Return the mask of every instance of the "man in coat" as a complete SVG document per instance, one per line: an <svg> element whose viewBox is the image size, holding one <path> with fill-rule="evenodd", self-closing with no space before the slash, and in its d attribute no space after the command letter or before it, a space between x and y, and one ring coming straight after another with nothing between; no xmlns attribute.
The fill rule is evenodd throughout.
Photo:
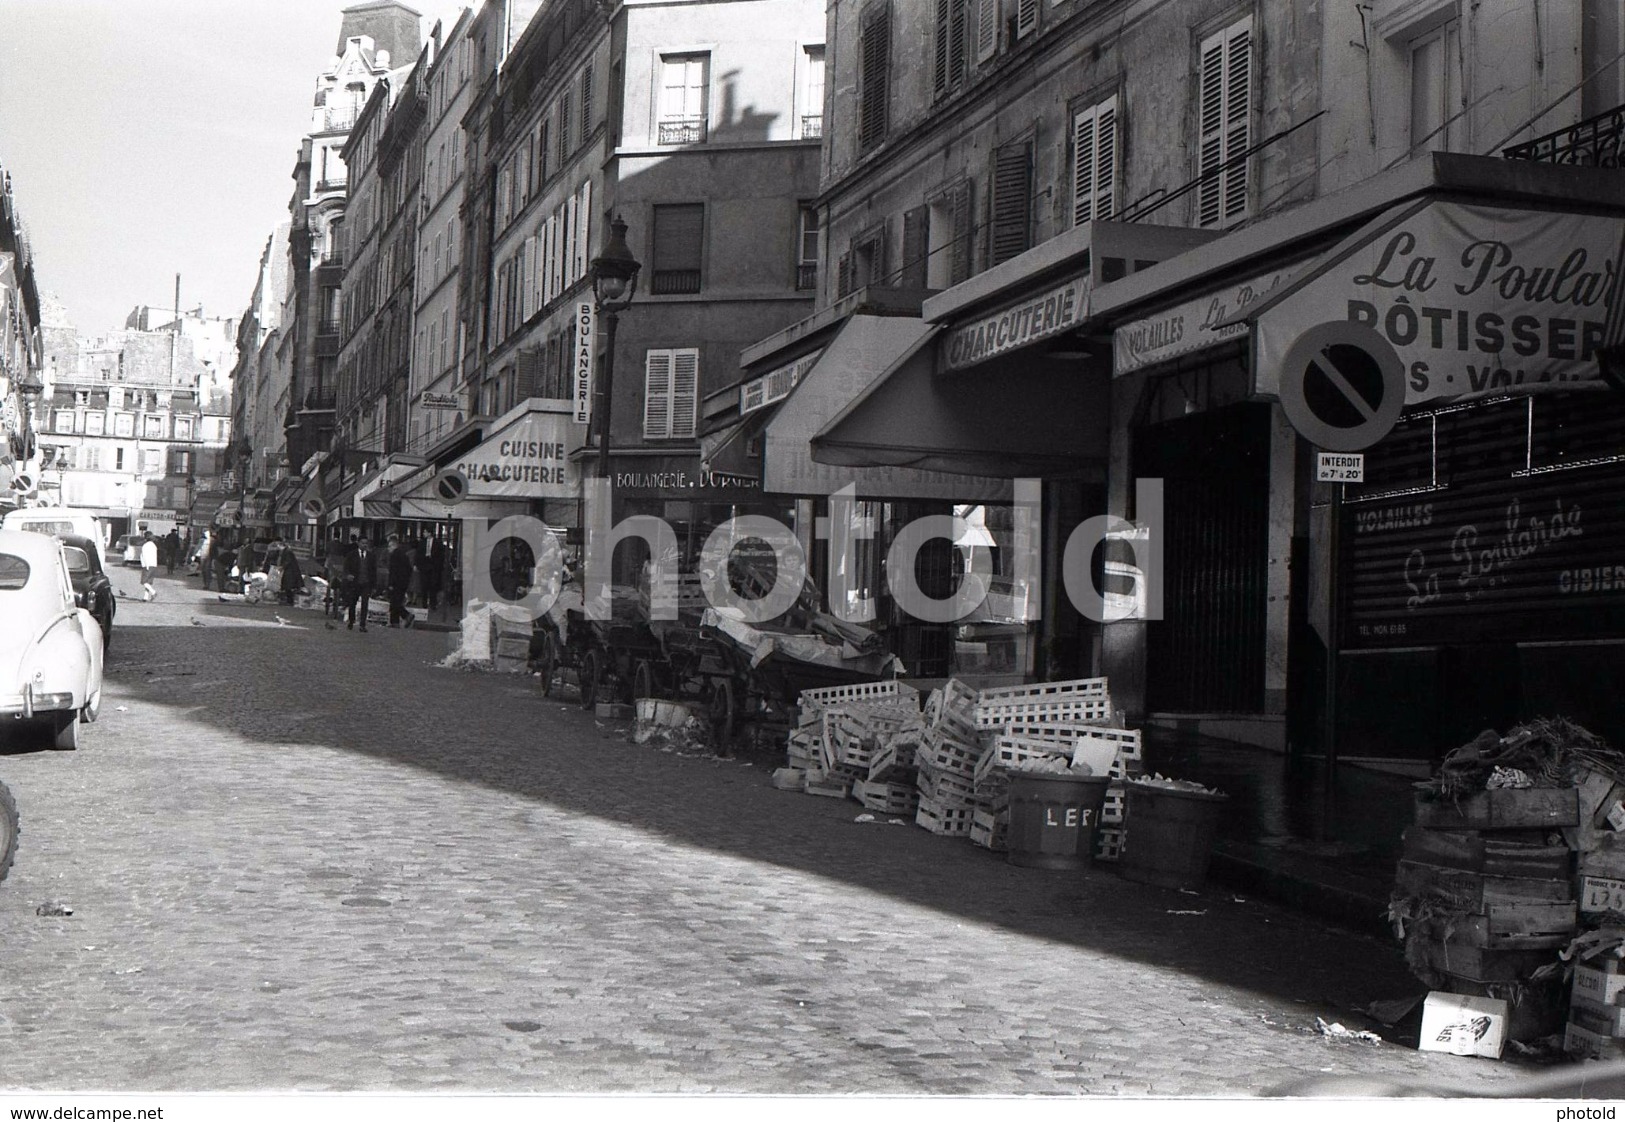
<svg viewBox="0 0 1625 1122"><path fill-rule="evenodd" d="M172 528L166 536L164 540L163 556L168 575L173 575L182 550L182 542L178 529Z"/></svg>
<svg viewBox="0 0 1625 1122"><path fill-rule="evenodd" d="M409 627L412 617L405 605L414 569L411 551L397 533L389 535L388 577L389 627L394 628L405 622Z"/></svg>
<svg viewBox="0 0 1625 1122"><path fill-rule="evenodd" d="M360 631L366 632L368 611L374 584L376 563L369 545L358 533L352 532L351 537L352 546L344 561L344 599L348 610L347 629L355 629L358 613L357 608L359 600Z"/></svg>

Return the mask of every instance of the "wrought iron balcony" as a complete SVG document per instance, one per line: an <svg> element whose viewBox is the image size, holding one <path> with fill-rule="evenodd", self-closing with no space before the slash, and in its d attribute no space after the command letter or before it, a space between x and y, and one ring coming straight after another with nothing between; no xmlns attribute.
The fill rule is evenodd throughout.
<svg viewBox="0 0 1625 1122"><path fill-rule="evenodd" d="M816 287L818 267L816 263L803 263L797 265L796 284L797 290L810 290Z"/></svg>
<svg viewBox="0 0 1625 1122"><path fill-rule="evenodd" d="M811 115L803 115L801 121L802 137L806 139L816 139L821 138L823 134L821 113Z"/></svg>
<svg viewBox="0 0 1625 1122"><path fill-rule="evenodd" d="M1606 168L1621 168L1622 145L1625 141L1625 104L1569 127L1503 150L1504 158L1561 164Z"/></svg>
<svg viewBox="0 0 1625 1122"><path fill-rule="evenodd" d="M317 335L336 335L340 333L341 327L340 320L336 318L322 318L317 325Z"/></svg>
<svg viewBox="0 0 1625 1122"><path fill-rule="evenodd" d="M672 294L698 294L701 289L701 272L697 269L691 270L656 270L651 275L651 294L659 295Z"/></svg>
<svg viewBox="0 0 1625 1122"><path fill-rule="evenodd" d="M660 121L658 125L658 144L663 145L692 144L703 142L707 136L704 118L693 118L674 118Z"/></svg>

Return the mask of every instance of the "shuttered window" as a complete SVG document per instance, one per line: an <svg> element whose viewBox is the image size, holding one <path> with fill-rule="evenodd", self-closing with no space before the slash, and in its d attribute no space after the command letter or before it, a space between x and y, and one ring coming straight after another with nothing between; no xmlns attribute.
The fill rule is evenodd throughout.
<svg viewBox="0 0 1625 1122"><path fill-rule="evenodd" d="M662 82L657 139L659 144L691 144L703 142L706 138L709 54L667 56L662 59Z"/></svg>
<svg viewBox="0 0 1625 1122"><path fill-rule="evenodd" d="M883 142L888 128L890 29L889 6L878 3L864 12L860 34L859 98L859 150L866 152Z"/></svg>
<svg viewBox="0 0 1625 1122"><path fill-rule="evenodd" d="M902 259L898 280L899 285L904 288L924 288L926 283L927 251L928 207L922 206L906 212L903 217L902 244Z"/></svg>
<svg viewBox="0 0 1625 1122"><path fill-rule="evenodd" d="M1236 161L1232 167L1224 166L1245 151L1251 143L1252 23L1251 16L1202 41L1200 52L1199 151L1200 183L1197 194L1197 223L1198 227L1223 227L1248 216L1250 159Z"/></svg>
<svg viewBox="0 0 1625 1122"><path fill-rule="evenodd" d="M573 282L586 276L589 268L591 224L590 219L591 197L591 180L583 182L577 194L576 213L577 219L576 252L572 267L571 278Z"/></svg>
<svg viewBox="0 0 1625 1122"><path fill-rule="evenodd" d="M593 90L594 68L590 60L583 68L580 78L580 137L583 143L592 134L594 121L594 105Z"/></svg>
<svg viewBox="0 0 1625 1122"><path fill-rule="evenodd" d="M967 0L936 0L933 66L933 91L939 98L963 84L966 68Z"/></svg>
<svg viewBox="0 0 1625 1122"><path fill-rule="evenodd" d="M976 0L976 56L978 62L984 62L995 54L998 44L1000 0Z"/></svg>
<svg viewBox="0 0 1625 1122"><path fill-rule="evenodd" d="M698 350L693 348L651 350L646 353L646 381L644 411L644 439L692 439L695 433L698 401Z"/></svg>
<svg viewBox="0 0 1625 1122"><path fill-rule="evenodd" d="M1073 148L1074 224L1079 225L1099 219L1109 219L1116 211L1117 142L1118 98L1114 95L1074 115L1073 123Z"/></svg>
<svg viewBox="0 0 1625 1122"><path fill-rule="evenodd" d="M993 177L992 219L990 238L990 265L996 265L1025 251L1031 244L1032 194L1032 144L1030 140L1004 146L996 151Z"/></svg>
<svg viewBox="0 0 1625 1122"><path fill-rule="evenodd" d="M1016 0L1016 26L1015 35L1017 39L1023 38L1035 31L1038 25L1039 0Z"/></svg>
<svg viewBox="0 0 1625 1122"><path fill-rule="evenodd" d="M691 294L700 292L703 239L704 208L702 204L655 205L653 217L653 258L650 282L652 294Z"/></svg>

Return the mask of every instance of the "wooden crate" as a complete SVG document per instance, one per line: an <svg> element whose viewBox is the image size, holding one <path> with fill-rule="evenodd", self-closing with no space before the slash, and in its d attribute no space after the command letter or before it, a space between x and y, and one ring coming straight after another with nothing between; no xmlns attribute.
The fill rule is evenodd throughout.
<svg viewBox="0 0 1625 1122"><path fill-rule="evenodd" d="M867 778L872 781L882 781L903 782L911 779L915 767L916 743L895 739L876 750L872 758Z"/></svg>
<svg viewBox="0 0 1625 1122"><path fill-rule="evenodd" d="M948 735L937 729L929 729L922 738L916 753L916 764L929 764L943 771L950 771L969 778L974 776L976 766L985 750L974 740L966 741Z"/></svg>
<svg viewBox="0 0 1625 1122"><path fill-rule="evenodd" d="M858 781L853 784L852 794L867 809L873 812L894 815L912 815L917 810L920 794L912 785L907 784L867 781Z"/></svg>
<svg viewBox="0 0 1625 1122"><path fill-rule="evenodd" d="M959 807L947 806L922 798L916 813L916 824L935 834L945 836L963 836L969 833L974 809L968 806Z"/></svg>
<svg viewBox="0 0 1625 1122"><path fill-rule="evenodd" d="M1053 724L1085 724L1108 725L1114 717L1110 697L1078 697L1039 701L1016 701L978 706L975 711L975 724L981 729L999 729L1013 722Z"/></svg>
<svg viewBox="0 0 1625 1122"><path fill-rule="evenodd" d="M1404 831L1404 857L1421 863L1509 877L1569 877L1572 873L1572 851L1564 844L1546 844L1544 831L1508 831L1440 830L1414 826Z"/></svg>
<svg viewBox="0 0 1625 1122"><path fill-rule="evenodd" d="M1492 789L1455 801L1435 801L1423 799L1420 789L1416 795L1414 821L1418 826L1439 830L1498 830L1566 827L1578 825L1579 819L1578 792L1574 787L1560 788Z"/></svg>
<svg viewBox="0 0 1625 1122"><path fill-rule="evenodd" d="M892 680L807 689L800 692L799 703L805 707L823 708L846 703L884 700L911 702L918 709L918 690L904 683Z"/></svg>
<svg viewBox="0 0 1625 1122"><path fill-rule="evenodd" d="M1574 900L1572 881L1566 878L1535 878L1501 877L1463 870L1430 865L1403 859L1398 863L1395 880L1395 893L1404 896L1430 895L1443 898L1455 906L1479 913L1494 904L1526 904L1565 903Z"/></svg>
<svg viewBox="0 0 1625 1122"><path fill-rule="evenodd" d="M1038 701L1062 700L1083 697L1091 698L1108 696L1108 679L1104 677L985 688L977 696L977 705L982 706L993 706Z"/></svg>
<svg viewBox="0 0 1625 1122"><path fill-rule="evenodd" d="M1463 945L1497 949L1536 949L1566 946L1572 939L1578 923L1577 905L1571 902L1542 904L1490 904L1486 913L1462 916L1449 925L1439 921L1430 921L1419 928L1423 936L1439 941L1449 940Z"/></svg>
<svg viewBox="0 0 1625 1122"><path fill-rule="evenodd" d="M978 783L988 780L996 770L1006 770L1036 761L1048 759L1069 759L1071 755L1071 744L1055 739L1040 739L1024 737L1000 736L994 739L991 749L983 754L976 764L973 776Z"/></svg>
<svg viewBox="0 0 1625 1122"><path fill-rule="evenodd" d="M1002 813L978 807L973 811L969 836L973 843L996 852L1003 852L1006 848L1006 838L1008 822L1008 811Z"/></svg>
<svg viewBox="0 0 1625 1122"><path fill-rule="evenodd" d="M929 799L934 803L946 806L969 805L975 798L975 786L962 776L924 764L919 767L917 777L917 787L923 799Z"/></svg>
<svg viewBox="0 0 1625 1122"><path fill-rule="evenodd" d="M1120 859L1123 845L1123 831L1121 826L1102 826L1095 830L1095 849L1094 858L1098 861L1116 861Z"/></svg>
<svg viewBox="0 0 1625 1122"><path fill-rule="evenodd" d="M1421 956L1427 965L1440 973L1481 982L1511 982L1524 980L1535 970L1557 960L1554 949L1494 949L1456 942L1419 939L1408 950Z"/></svg>

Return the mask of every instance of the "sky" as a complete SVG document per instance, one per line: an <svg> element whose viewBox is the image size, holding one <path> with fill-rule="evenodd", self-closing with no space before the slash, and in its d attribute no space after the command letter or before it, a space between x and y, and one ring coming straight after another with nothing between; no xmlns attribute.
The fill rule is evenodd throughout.
<svg viewBox="0 0 1625 1122"><path fill-rule="evenodd" d="M274 227L287 219L294 162L309 121L317 77L335 54L342 10L358 0L0 0L0 166L11 172L17 209L31 237L39 288L60 298L73 325L90 335L120 327L137 304L172 307L178 272L183 308L202 306L209 316L240 316L252 296L261 254ZM442 18L448 27L464 4L452 0L406 0L424 16L424 35Z"/></svg>

